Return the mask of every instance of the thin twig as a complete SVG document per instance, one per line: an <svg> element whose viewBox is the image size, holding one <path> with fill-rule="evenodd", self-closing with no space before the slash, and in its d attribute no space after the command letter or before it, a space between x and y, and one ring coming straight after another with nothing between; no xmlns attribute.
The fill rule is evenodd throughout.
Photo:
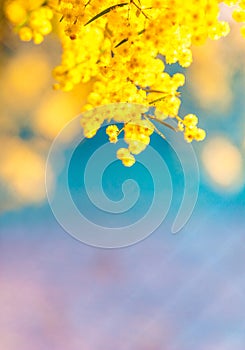
<svg viewBox="0 0 245 350"><path fill-rule="evenodd" d="M166 99L166 96L167 96L169 95L167 95L165 96L164 96L163 96L159 98L149 102L150 105L155 103L156 102L163 100L165 97Z"/></svg>
<svg viewBox="0 0 245 350"><path fill-rule="evenodd" d="M164 139L166 139L165 135L153 124L154 126L154 130ZM141 115L145 118L145 119L149 121L149 118L144 114Z"/></svg>
<svg viewBox="0 0 245 350"><path fill-rule="evenodd" d="M152 120L154 120L167 127L171 129L176 132L178 131L178 130L169 124L155 117L149 115L146 117Z"/></svg>
<svg viewBox="0 0 245 350"><path fill-rule="evenodd" d="M130 38L126 38L122 40L113 48L116 48L120 46L124 43L128 41L129 39ZM144 33L145 29L141 30L139 33L138 31L138 35L142 35L140 34Z"/></svg>
<svg viewBox="0 0 245 350"><path fill-rule="evenodd" d="M142 7L140 7L136 4L134 0L130 0L130 4L131 3L143 14L145 18L149 20L149 18L144 12L141 8Z"/></svg>

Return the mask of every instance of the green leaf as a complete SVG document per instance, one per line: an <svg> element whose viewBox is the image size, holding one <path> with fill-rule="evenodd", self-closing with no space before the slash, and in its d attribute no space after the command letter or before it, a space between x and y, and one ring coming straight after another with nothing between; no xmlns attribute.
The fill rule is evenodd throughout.
<svg viewBox="0 0 245 350"><path fill-rule="evenodd" d="M92 18L85 24L83 25L85 26L89 24L99 18L113 10L117 8L118 7L122 7L126 5L129 5L128 1L127 3L116 4L116 5L111 6L108 8L104 10L98 14L96 15Z"/></svg>

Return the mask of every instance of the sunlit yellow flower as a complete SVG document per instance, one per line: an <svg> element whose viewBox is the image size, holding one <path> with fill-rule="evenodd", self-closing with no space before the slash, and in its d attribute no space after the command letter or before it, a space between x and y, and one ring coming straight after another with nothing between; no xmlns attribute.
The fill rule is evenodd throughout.
<svg viewBox="0 0 245 350"><path fill-rule="evenodd" d="M206 132L198 127L198 117L190 113L182 119L179 115L181 100L179 88L185 84L185 75L178 72L172 76L166 72L165 63L172 64L177 63L186 69L193 63L193 45L202 45L209 39L216 40L227 35L230 30L229 24L219 19L221 2L230 6L237 5L233 13L233 19L238 22L242 22L241 33L245 38L245 0L236 1L230 0L139 0L132 1L118 0L58 0L4 0L4 12L22 41L32 41L36 44L42 43L46 35L52 32L54 23L56 23L62 46L62 55L60 64L52 71L55 79L54 89L68 92L81 84L91 82L93 87L87 98L86 104L83 108L86 112L98 106L121 102L146 106L146 111L137 113L123 112L109 118L105 116L83 115L81 122L86 137L93 137L104 121L113 119L123 123L124 139L128 146L127 151L120 151L119 156L124 152L123 164L130 167L135 161L133 154L138 154L146 148L150 141L150 137L154 130L157 130L144 113L155 108L152 114L158 122L167 124L163 121L169 117L175 119L178 124L176 130L182 131L187 142L204 140ZM106 130L110 142L117 143L119 131L116 125L110 125Z"/></svg>
<svg viewBox="0 0 245 350"><path fill-rule="evenodd" d="M130 167L135 163L135 159L134 157L127 148L119 148L117 152L117 158L121 160L124 166Z"/></svg>

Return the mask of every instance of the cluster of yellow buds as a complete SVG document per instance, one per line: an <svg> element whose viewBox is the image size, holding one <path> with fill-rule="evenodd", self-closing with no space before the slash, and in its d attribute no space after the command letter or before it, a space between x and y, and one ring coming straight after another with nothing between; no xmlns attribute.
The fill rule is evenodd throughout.
<svg viewBox="0 0 245 350"><path fill-rule="evenodd" d="M118 128L116 125L111 125L107 127L106 132L106 133L109 137L109 141L112 143L116 143L118 140L119 129Z"/></svg>
<svg viewBox="0 0 245 350"><path fill-rule="evenodd" d="M124 141L128 144L128 148L120 148L117 152L117 158L120 159L125 166L131 166L135 163L135 159L133 155L137 155L143 151L144 151L147 146L150 142L150 135L154 132L155 126L147 119L139 119L135 122L130 121L124 124L124 126L120 131L116 125L109 125L106 130L106 133L109 137L109 141L112 143L116 143L118 140L118 136L121 131L124 131Z"/></svg>
<svg viewBox="0 0 245 350"><path fill-rule="evenodd" d="M125 141L128 145L128 148L130 152L137 155L138 154L142 152L150 142L150 136L153 132L154 131L154 127L152 123L147 120L140 120L136 123L130 122L124 125L124 137Z"/></svg>
<svg viewBox="0 0 245 350"><path fill-rule="evenodd" d="M16 0L7 0L5 4L5 13L7 17L14 25L17 32L19 36L22 41L29 41L33 40L35 44L40 44L44 40L44 36L48 35L52 31L52 27L51 20L54 14L52 10L49 6L46 6L44 1L36 0L32 1Z"/></svg>
<svg viewBox="0 0 245 350"><path fill-rule="evenodd" d="M117 158L122 161L123 165L129 167L131 167L135 162L135 158L130 152L128 149L129 148L119 148L117 152Z"/></svg>
<svg viewBox="0 0 245 350"><path fill-rule="evenodd" d="M233 19L237 22L243 22L243 24L240 30L243 37L245 38L245 1L241 1L240 6L241 8L236 9L234 10L232 15Z"/></svg>
<svg viewBox="0 0 245 350"><path fill-rule="evenodd" d="M197 127L198 122L198 118L196 115L192 114L187 114L183 119L183 120L180 118L179 117L178 126L179 131L183 131L184 133L184 137L187 142L191 142L194 140L198 141L202 141L206 136L206 132L202 129Z"/></svg>
<svg viewBox="0 0 245 350"><path fill-rule="evenodd" d="M193 140L200 141L205 138L205 131L197 127L198 119L195 115L189 114L182 119L178 116L181 102L179 88L185 84L185 76L179 72L171 76L165 71L167 64L179 63L182 67L187 68L192 62L192 45L203 45L207 39L216 40L228 34L230 30L229 24L225 21L220 20L220 5L237 6L233 11L233 18L238 22L242 22L241 33L245 38L245 0L109 0L4 0L4 8L7 19L11 22L23 41L33 40L36 44L42 43L44 36L52 31L51 19L55 15L56 22L60 27L59 33L63 49L61 64L55 68L53 74L57 82L53 88L68 91L73 89L75 85L89 82L93 82L93 88L87 99L84 110L88 111L98 106L121 102L146 106L148 108L155 107L160 114L159 118L154 120L162 122L167 117L174 118L178 123L178 130L183 132L185 140L189 143ZM124 116L120 121L124 124L124 138L129 147L118 153L118 157L128 166L134 162L133 154L137 154L144 150L149 143L151 133L156 129L146 117L143 121L139 113L138 119L140 124L134 123ZM92 115L83 118L81 123L86 137L93 137L105 119L101 118L97 119ZM120 132L117 127L112 125L106 129L110 142L116 143Z"/></svg>

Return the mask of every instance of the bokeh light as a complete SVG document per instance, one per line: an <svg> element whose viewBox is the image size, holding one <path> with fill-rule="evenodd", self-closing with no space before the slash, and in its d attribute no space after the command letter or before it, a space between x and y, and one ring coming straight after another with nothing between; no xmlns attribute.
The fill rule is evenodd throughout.
<svg viewBox="0 0 245 350"><path fill-rule="evenodd" d="M237 147L230 142L230 140L224 137L216 136L217 137L210 138L203 147L202 158L204 165L205 170L212 181L220 186L220 190L227 190L228 192L239 191L244 184L244 160L241 153Z"/></svg>

